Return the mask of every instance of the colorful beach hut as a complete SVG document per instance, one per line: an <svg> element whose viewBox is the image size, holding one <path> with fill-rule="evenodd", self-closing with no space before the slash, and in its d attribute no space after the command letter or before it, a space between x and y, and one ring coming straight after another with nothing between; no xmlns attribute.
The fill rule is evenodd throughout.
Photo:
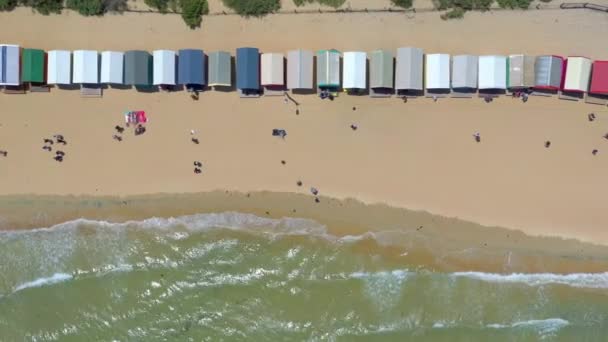
<svg viewBox="0 0 608 342"><path fill-rule="evenodd" d="M47 53L48 62L47 63L47 84L67 85L71 85L71 58L72 56L70 51L62 50L52 50Z"/></svg>
<svg viewBox="0 0 608 342"><path fill-rule="evenodd" d="M231 57L230 53L223 51L217 51L209 53L208 58L208 71L209 69L208 85L214 87L232 87L232 70Z"/></svg>
<svg viewBox="0 0 608 342"><path fill-rule="evenodd" d="M479 56L478 65L478 88L481 90L505 90L507 87L507 58L504 56L488 55L486 56Z"/></svg>
<svg viewBox="0 0 608 342"><path fill-rule="evenodd" d="M419 95L423 90L424 53L422 49L411 47L403 47L397 49L395 73L395 90L398 95Z"/></svg>
<svg viewBox="0 0 608 342"><path fill-rule="evenodd" d="M154 50L153 53L153 85L164 87L169 86L174 86L176 83L176 66L177 56L175 51L169 50Z"/></svg>
<svg viewBox="0 0 608 342"><path fill-rule="evenodd" d="M101 54L101 66L100 83L107 84L115 84L119 85L124 84L124 53L115 51L103 51Z"/></svg>
<svg viewBox="0 0 608 342"><path fill-rule="evenodd" d="M372 97L386 97L391 95L393 91L394 71L394 56L392 52L388 50L376 50L370 53L370 68L369 72L370 76L370 93Z"/></svg>
<svg viewBox="0 0 608 342"><path fill-rule="evenodd" d="M555 91L561 88L564 61L561 56L545 55L536 57L535 64L535 83L534 88Z"/></svg>
<svg viewBox="0 0 608 342"><path fill-rule="evenodd" d="M21 79L23 83L28 83L31 85L41 85L45 83L46 73L45 75L46 60L46 56L44 50L36 49L23 49L22 53L21 68L22 70Z"/></svg>
<svg viewBox="0 0 608 342"><path fill-rule="evenodd" d="M365 52L344 52L343 59L343 80L342 87L349 92L359 92L364 90L367 88L366 83L367 55Z"/></svg>
<svg viewBox="0 0 608 342"><path fill-rule="evenodd" d="M97 51L91 50L74 50L73 55L74 59L73 63L72 78L72 83L77 84L99 84L99 56Z"/></svg>
<svg viewBox="0 0 608 342"><path fill-rule="evenodd" d="M284 67L285 63L285 58L283 53L265 53L261 55L261 84L264 88L266 95L283 95L285 87L285 71Z"/></svg>
<svg viewBox="0 0 608 342"><path fill-rule="evenodd" d="M177 83L184 86L190 90L193 89L200 89L206 85L206 57L203 50L197 49L182 49L178 51L178 72Z"/></svg>
<svg viewBox="0 0 608 342"><path fill-rule="evenodd" d="M125 52L124 60L124 70L125 84L140 87L150 87L152 84L152 69L153 71L152 56L147 51L135 50Z"/></svg>
<svg viewBox="0 0 608 342"><path fill-rule="evenodd" d="M450 90L450 54L426 54L426 69L425 82L427 91L436 92L444 92Z"/></svg>
<svg viewBox="0 0 608 342"><path fill-rule="evenodd" d="M304 50L290 50L287 55L287 88L292 90L305 89L313 89L313 55L312 51Z"/></svg>
<svg viewBox="0 0 608 342"><path fill-rule="evenodd" d="M591 81L589 92L593 94L604 95L608 95L608 61L596 61L593 63Z"/></svg>
<svg viewBox="0 0 608 342"><path fill-rule="evenodd" d="M534 86L534 80L535 76L534 71L535 57L521 54L517 54L508 56L508 65L509 69L507 77L507 87L511 89L515 89L530 88Z"/></svg>
<svg viewBox="0 0 608 342"><path fill-rule="evenodd" d="M589 58L576 56L572 57L567 57L566 70L564 82L563 91L567 92L586 93L588 89L590 80L592 63Z"/></svg>
<svg viewBox="0 0 608 342"><path fill-rule="evenodd" d="M244 47L236 50L237 88L241 96L247 97L252 96L259 96L260 82L260 56L258 48Z"/></svg>
<svg viewBox="0 0 608 342"><path fill-rule="evenodd" d="M329 50L321 50L317 52L317 85L319 89L333 91L337 91L340 87L340 51L333 49Z"/></svg>
<svg viewBox="0 0 608 342"><path fill-rule="evenodd" d="M452 78L451 82L453 89L465 92L470 92L477 89L478 75L478 57L471 55L457 55L452 57Z"/></svg>
<svg viewBox="0 0 608 342"><path fill-rule="evenodd" d="M0 47L0 86L12 87L21 85L20 76L20 47L17 45L12 45L2 44Z"/></svg>

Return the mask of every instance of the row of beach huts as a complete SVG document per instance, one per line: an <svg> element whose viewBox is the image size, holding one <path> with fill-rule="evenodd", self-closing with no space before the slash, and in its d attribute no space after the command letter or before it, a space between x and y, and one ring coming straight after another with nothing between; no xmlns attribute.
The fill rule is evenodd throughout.
<svg viewBox="0 0 608 342"><path fill-rule="evenodd" d="M325 91L335 95L342 90L350 94L368 94L373 97L388 97L394 95L409 97L423 96L442 97L471 97L475 94L493 96L511 91L528 90L540 95L558 94L562 98L574 100L585 98L592 103L606 104L608 100L608 61L593 61L589 58L578 56L564 57L553 55L532 56L521 54L505 56L495 55L452 55L442 53L424 54L423 49L412 47L399 48L395 51L383 49L370 52L351 51L342 53L334 49L313 52L308 50L292 50L284 53L261 53L257 48L245 47L236 49L235 58L227 51L206 52L200 49L156 50L151 53L139 50L125 52L84 50L45 50L25 48L15 45L0 44L0 85L6 93L23 93L27 91L49 91L49 85L68 88L79 87L83 96L100 96L104 85L127 88L132 86L140 90L177 89L184 87L191 91L222 88L229 89L235 88L242 97L257 97L261 95L283 95L286 90L305 92Z"/></svg>

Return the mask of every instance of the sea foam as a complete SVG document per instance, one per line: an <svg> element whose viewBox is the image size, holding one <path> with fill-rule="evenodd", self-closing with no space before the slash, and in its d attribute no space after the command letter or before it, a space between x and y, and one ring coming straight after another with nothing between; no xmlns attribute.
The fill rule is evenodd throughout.
<svg viewBox="0 0 608 342"><path fill-rule="evenodd" d="M454 277L464 277L488 282L503 283L522 283L531 286L538 286L555 284L581 288L598 288L603 289L608 288L608 273L578 273L564 274L542 273L520 273L504 274L477 272L455 272L450 275Z"/></svg>
<svg viewBox="0 0 608 342"><path fill-rule="evenodd" d="M56 273L49 277L42 277L19 285L14 288L13 293L29 288L41 287L51 285L69 280L73 278L73 276L69 274L63 273Z"/></svg>

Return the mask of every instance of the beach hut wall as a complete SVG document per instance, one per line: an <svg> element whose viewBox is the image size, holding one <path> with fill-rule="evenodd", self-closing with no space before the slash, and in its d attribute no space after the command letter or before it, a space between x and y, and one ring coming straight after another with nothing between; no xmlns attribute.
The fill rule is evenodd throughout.
<svg viewBox="0 0 608 342"><path fill-rule="evenodd" d="M535 88L544 89L556 90L560 88L562 79L563 67L563 57L546 55L536 57L535 64Z"/></svg>
<svg viewBox="0 0 608 342"><path fill-rule="evenodd" d="M23 49L22 54L22 77L21 75L22 82L37 83L44 83L45 79L45 51L38 49Z"/></svg>
<svg viewBox="0 0 608 342"><path fill-rule="evenodd" d="M367 58L367 54L364 52L345 52L343 56L343 83L342 85L344 89L366 89L366 80Z"/></svg>
<svg viewBox="0 0 608 342"><path fill-rule="evenodd" d="M236 52L237 82L237 89L246 90L259 90L260 86L260 56L258 48L244 47L242 48L238 48Z"/></svg>
<svg viewBox="0 0 608 342"><path fill-rule="evenodd" d="M322 50L317 52L317 83L318 87L329 88L340 88L340 52L334 49L329 50Z"/></svg>
<svg viewBox="0 0 608 342"><path fill-rule="evenodd" d="M591 82L589 92L595 94L608 95L608 61L595 61L593 64Z"/></svg>
<svg viewBox="0 0 608 342"><path fill-rule="evenodd" d="M97 51L91 50L76 50L73 52L74 58L72 76L72 83L79 84L95 84L99 83L99 56Z"/></svg>
<svg viewBox="0 0 608 342"><path fill-rule="evenodd" d="M396 90L417 90L419 91L423 89L423 64L424 55L422 49L410 47L397 48L395 79L395 86Z"/></svg>
<svg viewBox="0 0 608 342"><path fill-rule="evenodd" d="M176 75L177 63L176 65L177 57L176 52L171 50L154 50L153 53L153 85L176 85Z"/></svg>
<svg viewBox="0 0 608 342"><path fill-rule="evenodd" d="M153 71L152 56L147 51L135 50L125 52L124 60L124 74L125 84L137 86L150 86L152 83L152 69Z"/></svg>
<svg viewBox="0 0 608 342"><path fill-rule="evenodd" d="M394 56L392 52L388 50L377 50L370 53L370 88L383 88L392 89L394 79L393 75L394 69Z"/></svg>
<svg viewBox="0 0 608 342"><path fill-rule="evenodd" d="M313 89L313 55L312 51L304 50L290 50L287 55L287 89Z"/></svg>
<svg viewBox="0 0 608 342"><path fill-rule="evenodd" d="M124 53L115 51L103 51L101 54L101 68L100 83L111 84L124 84Z"/></svg>
<svg viewBox="0 0 608 342"><path fill-rule="evenodd" d="M589 84L591 69L592 64L590 59L585 57L568 57L566 64L566 71L564 83L564 91L577 92L587 92Z"/></svg>
<svg viewBox="0 0 608 342"><path fill-rule="evenodd" d="M460 88L475 89L477 88L478 72L478 57L471 55L458 55L452 57L452 88Z"/></svg>
<svg viewBox="0 0 608 342"><path fill-rule="evenodd" d="M177 83L183 85L191 85L204 86L206 83L206 70L205 72L206 57L203 50L197 49L182 49L178 51L178 76Z"/></svg>
<svg viewBox="0 0 608 342"><path fill-rule="evenodd" d="M0 85L11 86L17 86L21 84L20 77L20 47L17 45L10 45L2 44L0 47Z"/></svg>
<svg viewBox="0 0 608 342"><path fill-rule="evenodd" d="M426 57L426 76L425 74L426 89L450 89L450 54L427 54Z"/></svg>
<svg viewBox="0 0 608 342"><path fill-rule="evenodd" d="M71 84L71 52L64 50L52 50L47 53L48 62L47 65L47 83L50 84L67 85Z"/></svg>
<svg viewBox="0 0 608 342"><path fill-rule="evenodd" d="M479 56L478 65L479 65L478 74L478 85L479 89L506 89L507 85L507 60L505 56Z"/></svg>
<svg viewBox="0 0 608 342"><path fill-rule="evenodd" d="M285 73L284 69L285 59L283 53L265 53L261 55L261 84L265 86L283 86L285 83Z"/></svg>
<svg viewBox="0 0 608 342"><path fill-rule="evenodd" d="M209 86L224 86L228 87L232 85L232 74L231 57L230 53L223 51L210 52L208 56L209 72L209 77L208 82Z"/></svg>

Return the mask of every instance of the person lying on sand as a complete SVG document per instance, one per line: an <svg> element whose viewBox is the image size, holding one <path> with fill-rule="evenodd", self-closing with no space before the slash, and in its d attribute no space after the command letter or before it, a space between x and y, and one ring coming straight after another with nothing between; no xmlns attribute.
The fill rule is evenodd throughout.
<svg viewBox="0 0 608 342"><path fill-rule="evenodd" d="M197 168L194 169L194 173L196 174L200 174L202 172L201 169L197 167Z"/></svg>
<svg viewBox="0 0 608 342"><path fill-rule="evenodd" d="M593 122L595 119L596 118L594 113L590 113L589 115L588 113L588 120L589 122Z"/></svg>
<svg viewBox="0 0 608 342"><path fill-rule="evenodd" d="M65 153L62 151L58 150L57 152L56 150L56 155L59 156L63 156L61 157L65 156Z"/></svg>
<svg viewBox="0 0 608 342"><path fill-rule="evenodd" d="M122 133L124 132L124 128L118 125L117 126L116 124L115 129L118 133Z"/></svg>
<svg viewBox="0 0 608 342"><path fill-rule="evenodd" d="M596 149L595 148L592 152L592 156L593 154L594 156L598 154L596 153L600 152Z"/></svg>
<svg viewBox="0 0 608 342"><path fill-rule="evenodd" d="M42 149L50 152L51 150L52 152L52 147L47 145L46 145L42 147Z"/></svg>
<svg viewBox="0 0 608 342"><path fill-rule="evenodd" d="M58 155L53 158L53 159L57 161L57 162L61 162L63 161L63 157Z"/></svg>
<svg viewBox="0 0 608 342"><path fill-rule="evenodd" d="M608 133L606 133L603 137L606 139L608 139Z"/></svg>
<svg viewBox="0 0 608 342"><path fill-rule="evenodd" d="M49 144L52 145L54 144L53 140L49 139L44 138L46 139L43 140L45 144Z"/></svg>
<svg viewBox="0 0 608 342"><path fill-rule="evenodd" d="M122 137L121 137L117 135L113 135L112 138L115 140L120 141L118 142L122 141Z"/></svg>
<svg viewBox="0 0 608 342"><path fill-rule="evenodd" d="M191 141L195 144L199 144L200 142L198 138L193 138L195 137L191 138Z"/></svg>
<svg viewBox="0 0 608 342"><path fill-rule="evenodd" d="M473 136L475 140L475 141L479 143L481 141L480 134L479 132L475 132L473 135Z"/></svg>
<svg viewBox="0 0 608 342"><path fill-rule="evenodd" d="M316 196L316 194L317 196L319 192L315 187L311 187L310 190L312 194Z"/></svg>
<svg viewBox="0 0 608 342"><path fill-rule="evenodd" d="M551 144L551 142L550 141L546 141L545 144L545 148L549 148Z"/></svg>
<svg viewBox="0 0 608 342"><path fill-rule="evenodd" d="M358 126L354 124L351 124L350 127L353 131L356 131L358 128Z"/></svg>
<svg viewBox="0 0 608 342"><path fill-rule="evenodd" d="M198 161L194 161L194 166L199 167L199 168L202 167L202 163Z"/></svg>
<svg viewBox="0 0 608 342"><path fill-rule="evenodd" d="M4 156L2 157L7 157L8 152L4 150L0 150L0 155Z"/></svg>
<svg viewBox="0 0 608 342"><path fill-rule="evenodd" d="M67 142L62 138L57 138L57 143L60 143L64 145L67 145Z"/></svg>

